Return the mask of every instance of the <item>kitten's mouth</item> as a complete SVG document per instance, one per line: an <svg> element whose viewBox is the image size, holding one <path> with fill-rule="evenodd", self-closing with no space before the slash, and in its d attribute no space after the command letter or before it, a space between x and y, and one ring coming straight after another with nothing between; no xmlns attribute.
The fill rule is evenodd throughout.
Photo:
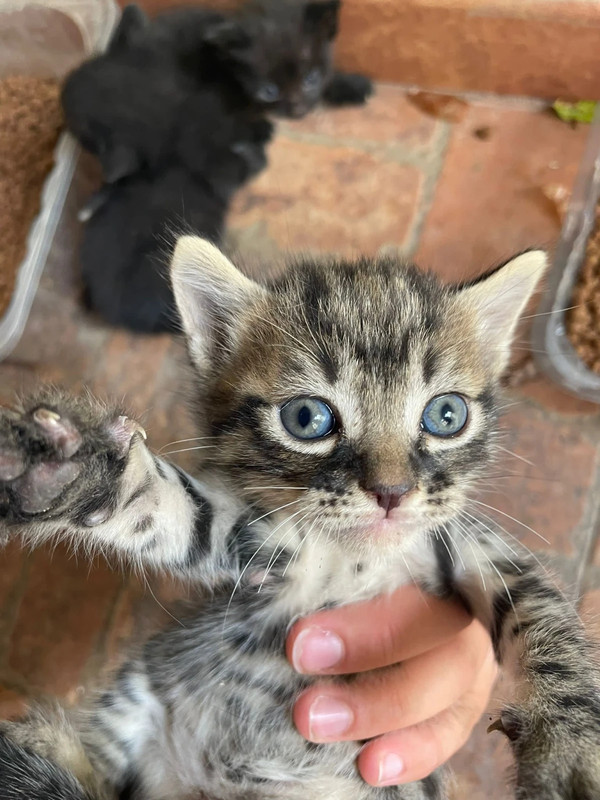
<svg viewBox="0 0 600 800"><path fill-rule="evenodd" d="M359 526L360 533L364 536L374 540L396 539L412 531L418 523L418 519L413 513L399 510L387 514L382 510L383 513L377 514L372 514L365 518Z"/></svg>

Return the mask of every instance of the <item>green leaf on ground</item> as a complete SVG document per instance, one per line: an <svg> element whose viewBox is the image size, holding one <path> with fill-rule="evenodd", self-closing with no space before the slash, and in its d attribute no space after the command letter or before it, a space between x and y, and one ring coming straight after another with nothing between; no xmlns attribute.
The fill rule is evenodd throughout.
<svg viewBox="0 0 600 800"><path fill-rule="evenodd" d="M593 119L596 108L596 101L580 101L573 103L557 100L553 104L552 108L559 118L566 122L570 122L591 123Z"/></svg>

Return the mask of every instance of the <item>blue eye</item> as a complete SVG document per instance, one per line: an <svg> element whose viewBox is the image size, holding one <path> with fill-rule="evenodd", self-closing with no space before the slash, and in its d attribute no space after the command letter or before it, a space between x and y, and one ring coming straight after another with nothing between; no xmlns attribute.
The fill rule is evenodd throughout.
<svg viewBox="0 0 600 800"><path fill-rule="evenodd" d="M275 83L269 82L261 85L256 92L256 98L261 102L270 103L276 102L280 97L280 91L278 87Z"/></svg>
<svg viewBox="0 0 600 800"><path fill-rule="evenodd" d="M303 87L306 89L313 89L317 87L320 83L321 78L321 74L320 69L314 68L304 77L303 82Z"/></svg>
<svg viewBox="0 0 600 800"><path fill-rule="evenodd" d="M465 426L468 416L468 408L466 402L459 394L446 394L433 398L427 405L422 416L421 425L423 429L434 436L443 437L450 437L460 432Z"/></svg>
<svg viewBox="0 0 600 800"><path fill-rule="evenodd" d="M308 397L298 397L287 402L280 408L280 417L283 426L290 435L301 440L307 440L324 438L332 432L336 425L336 420L332 411L326 403L318 398Z"/></svg>

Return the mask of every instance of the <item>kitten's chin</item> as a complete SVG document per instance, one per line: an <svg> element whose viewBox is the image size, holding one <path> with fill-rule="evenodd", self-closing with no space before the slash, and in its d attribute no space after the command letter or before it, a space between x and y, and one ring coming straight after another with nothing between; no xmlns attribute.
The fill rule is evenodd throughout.
<svg viewBox="0 0 600 800"><path fill-rule="evenodd" d="M356 526L356 531L368 544L397 544L405 538L412 535L422 527L424 521L419 515L408 513L395 516L380 516L367 518Z"/></svg>

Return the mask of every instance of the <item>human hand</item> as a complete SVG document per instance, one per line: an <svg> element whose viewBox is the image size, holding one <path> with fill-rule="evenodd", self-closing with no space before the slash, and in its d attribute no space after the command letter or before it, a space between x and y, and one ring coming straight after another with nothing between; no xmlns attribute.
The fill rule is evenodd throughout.
<svg viewBox="0 0 600 800"><path fill-rule="evenodd" d="M486 708L497 673L497 666L489 634L459 603L426 596L417 586L406 586L391 594L366 602L317 613L294 624L287 640L287 655L296 670L304 674L326 675L357 674L348 684L317 683L302 694L294 707L294 721L300 733L310 741L369 740L358 756L358 767L365 782L374 785L388 785L412 782L425 777L450 758L467 740L474 726Z"/></svg>

